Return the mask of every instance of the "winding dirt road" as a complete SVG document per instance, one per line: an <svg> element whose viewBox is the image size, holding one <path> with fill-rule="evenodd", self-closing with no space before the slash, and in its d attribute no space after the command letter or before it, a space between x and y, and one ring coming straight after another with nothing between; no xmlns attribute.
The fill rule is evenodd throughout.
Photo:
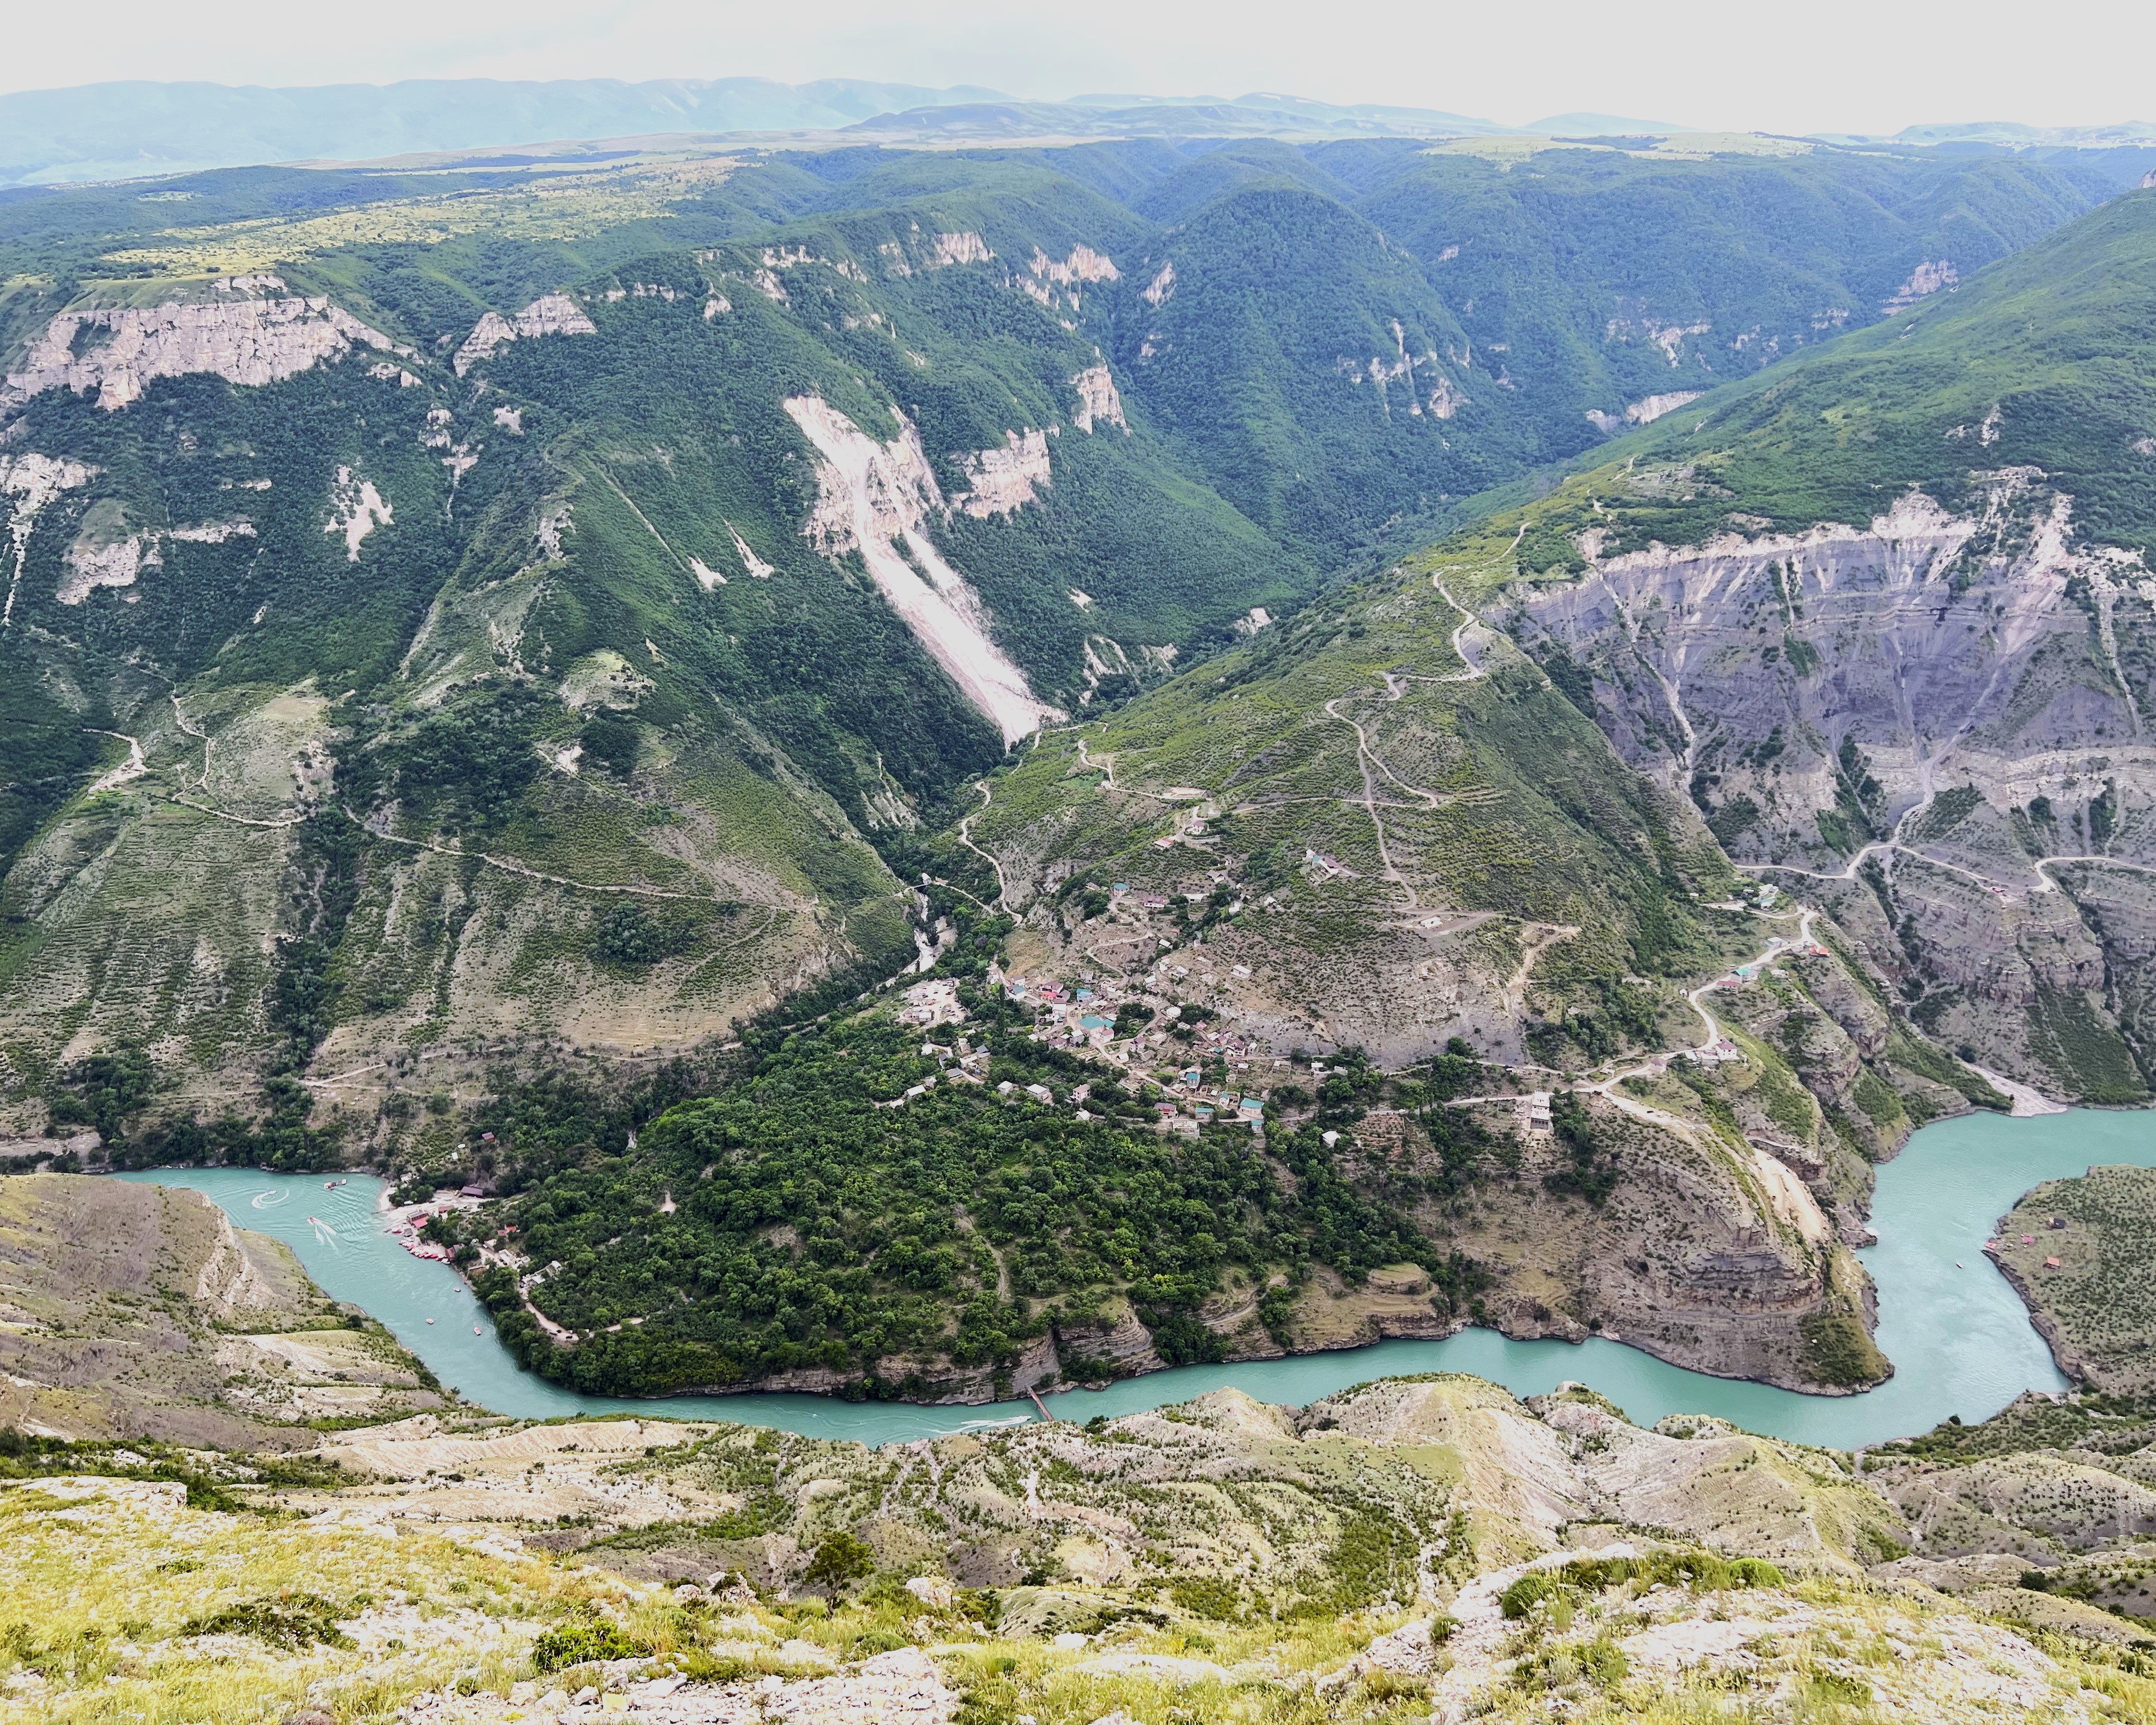
<svg viewBox="0 0 2156 1725"><path fill-rule="evenodd" d="M1421 808L1435 811L1460 799L1457 795L1412 785L1395 773L1374 747L1360 722L1338 709L1342 703L1377 692L1364 689L1327 701L1322 708L1327 716L1349 726L1356 737L1358 764L1363 791L1358 803L1372 822L1383 877L1406 894L1406 910L1423 909L1417 890L1393 863L1380 808L1409 806L1378 799L1376 779L1379 774L1399 791L1419 799ZM1486 678L1490 674L1470 650L1466 639L1468 630L1479 626L1479 619L1452 596L1438 575L1433 573L1430 584L1460 616L1450 635L1450 645L1464 667L1458 672L1438 675L1385 671L1383 700L1389 704L1399 702L1404 692L1402 684L1411 681L1446 684L1471 682Z"/></svg>
<svg viewBox="0 0 2156 1725"><path fill-rule="evenodd" d="M997 908L1007 913L1013 912L1009 902L1007 885L1002 864L998 858L973 842L970 835L971 824L977 815L969 815L962 819L957 829L960 844L988 862L994 874L998 886ZM977 782L976 787L982 797L984 810L992 806L992 793L986 780ZM1081 758L1083 745L1081 740Z"/></svg>

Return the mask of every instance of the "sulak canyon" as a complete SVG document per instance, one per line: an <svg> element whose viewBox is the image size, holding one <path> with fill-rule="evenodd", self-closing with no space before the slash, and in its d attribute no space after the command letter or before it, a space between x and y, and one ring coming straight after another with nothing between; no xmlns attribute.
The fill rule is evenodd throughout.
<svg viewBox="0 0 2156 1725"><path fill-rule="evenodd" d="M0 1721L901 1721L1106 1725L1440 1720L2156 1720L2156 1289L2148 1248L2156 993L2156 136L1856 138L1491 123L1268 97L1181 106L747 80L454 87L475 141L393 153L389 94L325 95L304 136L270 92L170 85L193 133L161 143L86 89L0 101Z"/></svg>

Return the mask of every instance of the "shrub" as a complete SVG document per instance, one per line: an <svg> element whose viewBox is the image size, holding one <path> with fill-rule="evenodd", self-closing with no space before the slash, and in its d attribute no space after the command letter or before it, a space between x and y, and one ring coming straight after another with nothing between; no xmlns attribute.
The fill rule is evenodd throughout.
<svg viewBox="0 0 2156 1725"><path fill-rule="evenodd" d="M600 765L615 778L626 778L635 765L639 739L636 722L628 716L611 708L601 710L585 722L578 737L585 757Z"/></svg>
<svg viewBox="0 0 2156 1725"><path fill-rule="evenodd" d="M651 1648L610 1622L594 1620L570 1625L541 1634L533 1645L533 1660L540 1671L553 1671L581 1664L649 1656Z"/></svg>
<svg viewBox="0 0 2156 1725"><path fill-rule="evenodd" d="M1698 1592L1784 1585L1784 1576L1774 1564L1756 1558L1729 1559L1703 1551L1663 1551L1645 1556L1578 1559L1556 1568L1532 1571L1518 1579L1500 1595L1501 1611L1507 1619L1525 1618L1541 1600L1558 1598L1567 1588L1598 1592L1636 1579L1648 1584L1685 1585Z"/></svg>
<svg viewBox="0 0 2156 1725"><path fill-rule="evenodd" d="M1366 1673L1356 1685L1359 1698L1367 1705L1382 1707L1399 1702L1426 1700L1432 1688L1429 1677L1380 1669Z"/></svg>
<svg viewBox="0 0 2156 1725"><path fill-rule="evenodd" d="M1234 1584L1220 1577L1194 1576L1176 1582L1170 1589L1170 1598L1178 1609L1214 1621L1233 1622L1241 1615L1242 1600L1240 1589Z"/></svg>
<svg viewBox="0 0 2156 1725"><path fill-rule="evenodd" d="M610 908L600 920L593 947L599 958L623 965L644 966L677 955L694 942L699 929L694 916L679 913L655 916L632 899L624 898Z"/></svg>
<svg viewBox="0 0 2156 1725"><path fill-rule="evenodd" d="M1818 1702L1861 1706L1872 1701L1872 1691L1869 1684L1856 1677L1836 1672L1818 1672L1810 1677L1807 1686L1811 1698Z"/></svg>
<svg viewBox="0 0 2156 1725"><path fill-rule="evenodd" d="M1538 1603L1560 1595L1563 1585L1556 1571L1536 1570L1522 1576L1502 1592L1499 1601L1502 1615L1508 1620L1517 1620L1527 1616Z"/></svg>
<svg viewBox="0 0 2156 1725"><path fill-rule="evenodd" d="M243 1602L189 1620L180 1630L182 1636L203 1636L223 1634L250 1635L284 1650L298 1651L315 1644L346 1649L353 1645L337 1626L336 1609L327 1601L312 1594L296 1594Z"/></svg>

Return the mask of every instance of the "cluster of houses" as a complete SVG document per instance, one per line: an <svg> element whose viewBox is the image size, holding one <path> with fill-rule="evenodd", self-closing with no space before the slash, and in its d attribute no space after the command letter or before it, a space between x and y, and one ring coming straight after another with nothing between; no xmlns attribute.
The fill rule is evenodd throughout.
<svg viewBox="0 0 2156 1725"><path fill-rule="evenodd" d="M1816 942L1785 942L1779 939L1770 943L1767 952L1759 960L1738 966L1731 972L1716 979L1712 986L1718 988L1733 988L1755 980L1779 958L1794 956L1814 957L1831 957L1830 949Z"/></svg>
<svg viewBox="0 0 2156 1725"><path fill-rule="evenodd" d="M2005 1249L2005 1244L1999 1238L1994 1237L1985 1240L1984 1250L1988 1254L1995 1255ZM2067 1225L2065 1217L2054 1215L2049 1218L2045 1224L2047 1230L2064 1230ZM2057 1255L2047 1255L2043 1261L2043 1268L2048 1271L2056 1271L2062 1268L2062 1260ZM2020 1235L2020 1245L2030 1247L2035 1244L2035 1236L2030 1233Z"/></svg>
<svg viewBox="0 0 2156 1725"><path fill-rule="evenodd" d="M1008 975L992 967L988 980L1012 1002L1030 1005L1037 1014L1034 1040L1090 1053L1107 1066L1160 1089L1152 1106L1164 1124L1188 1130L1214 1120L1256 1125L1262 1121L1266 1096L1248 1081L1255 1065L1286 1070L1288 1061L1263 1053L1235 1031L1206 1026L1194 1027L1188 1044L1200 1061L1181 1065L1172 1078L1155 1077L1182 1009L1158 993L1188 974L1188 966L1147 977L1146 990L1130 990L1110 981L1081 984ZM928 1030L966 1021L954 981L939 978L916 983L905 990L899 1019ZM988 1055L961 1034L950 1045L927 1040L921 1053L938 1058L943 1070L886 1106L900 1107L944 1081L983 1082L987 1078ZM1127 1001L1146 1006L1147 1020L1127 1039L1116 1036L1116 1012ZM1045 1105L1054 1102L1053 1093L1043 1085L1019 1086L1007 1081L995 1086L1000 1095L1025 1095ZM1203 1060L1210 1055L1231 1070L1229 1082L1207 1081ZM1081 1084L1072 1094L1081 1117L1091 1117L1085 1107L1088 1085ZM1237 975L1248 976L1248 967L1236 966Z"/></svg>
<svg viewBox="0 0 2156 1725"><path fill-rule="evenodd" d="M957 981L951 978L936 978L912 985L905 991L902 999L906 1003L898 1014L899 1021L932 1029L944 1024L963 1024L967 1015L957 999Z"/></svg>

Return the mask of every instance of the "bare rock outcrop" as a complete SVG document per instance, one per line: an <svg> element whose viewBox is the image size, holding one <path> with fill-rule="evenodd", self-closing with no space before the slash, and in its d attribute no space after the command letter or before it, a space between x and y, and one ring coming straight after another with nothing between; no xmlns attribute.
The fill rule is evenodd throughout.
<svg viewBox="0 0 2156 1725"><path fill-rule="evenodd" d="M567 336L596 333L596 326L572 298L559 293L542 296L526 305L512 321L490 311L484 314L453 358L455 374L464 377L474 365L491 357L501 346L519 339L532 339L550 335Z"/></svg>
<svg viewBox="0 0 2156 1725"><path fill-rule="evenodd" d="M1080 406L1072 420L1079 430L1091 435L1096 424L1114 424L1128 434L1129 428L1114 381L1107 366L1101 362L1075 373L1070 381L1080 398Z"/></svg>
<svg viewBox="0 0 2156 1725"><path fill-rule="evenodd" d="M358 347L409 356L411 352L322 297L290 295L278 276L258 275L219 280L206 300L170 301L153 306L84 309L60 312L28 347L21 371L9 373L0 388L0 412L19 406L45 392L60 388L95 398L107 411L125 408L157 379L208 372L250 387L269 384L341 357Z"/></svg>
<svg viewBox="0 0 2156 1725"><path fill-rule="evenodd" d="M1604 552L1599 532L1581 535L1584 577L1522 594L1513 626L1528 649L1553 665L1558 651L1592 673L1597 719L1622 757L1698 807L1732 859L1832 911L1867 968L1922 1009L1917 1018L1930 1035L2047 1093L2130 1101L2143 1090L2125 1046L2147 999L2141 979L2155 933L2147 811L2156 808L2156 758L2145 716L2156 709L2156 677L2141 645L2156 624L2156 583L2138 553L2092 542L2076 529L2073 501L2030 468L1977 473L1968 507L1955 511L1914 489L1863 525L1824 524L1800 532L1727 532L1694 544ZM1999 434L1997 411L1948 433L1977 451ZM1868 1015L1845 1001L1835 1013L1847 1028ZM2089 1033L2062 1036L2046 1026L2087 1020ZM1881 1021L1855 1037L1876 1055Z"/></svg>
<svg viewBox="0 0 2156 1725"><path fill-rule="evenodd" d="M951 496L951 506L977 519L1011 513L1026 504L1038 501L1040 490L1052 484L1049 448L1045 433L1030 428L1023 433L1007 431L1005 445L963 454L959 460L968 482L968 490Z"/></svg>
<svg viewBox="0 0 2156 1725"><path fill-rule="evenodd" d="M1086 1379L1089 1363L1110 1368L1101 1375L1116 1377L1132 1376L1164 1368L1166 1363L1155 1351L1152 1337L1127 1304L1120 1304L1113 1317L1096 1327L1064 1322L1058 1326L1060 1348L1069 1376Z"/></svg>
<svg viewBox="0 0 2156 1725"><path fill-rule="evenodd" d="M929 511L943 510L946 502L911 424L893 410L898 430L888 441L878 442L819 396L788 398L784 407L818 454L819 502L803 531L829 557L858 551L883 597L973 705L998 725L1007 742L1014 742L1061 713L1034 697L1023 673L990 638L990 619L978 595L932 541L927 531ZM894 541L903 542L910 557L896 550Z"/></svg>

